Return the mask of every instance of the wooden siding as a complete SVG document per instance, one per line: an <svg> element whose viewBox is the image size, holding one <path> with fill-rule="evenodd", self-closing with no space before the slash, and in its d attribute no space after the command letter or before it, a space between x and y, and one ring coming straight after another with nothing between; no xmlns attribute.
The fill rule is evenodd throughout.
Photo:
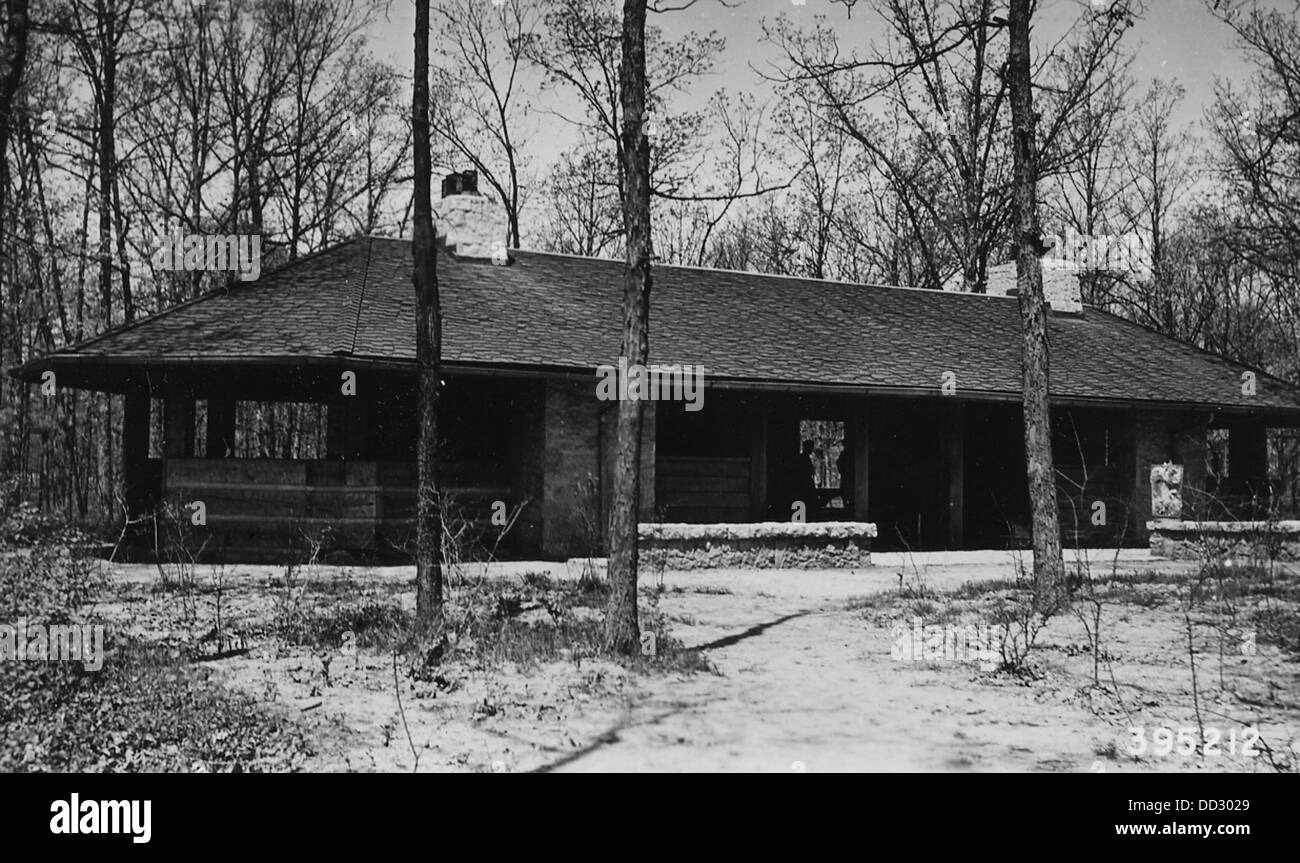
<svg viewBox="0 0 1300 863"><path fill-rule="evenodd" d="M213 554L278 549L288 557L293 549L306 548L307 539L328 535L327 547L390 552L400 547L413 527L415 504L415 463L383 461L193 459L171 458L163 460L163 498L183 507L191 501L203 501ZM510 486L494 464L451 463L444 467L443 488L451 515L479 528L487 524L493 500L509 500Z"/></svg>
<svg viewBox="0 0 1300 863"><path fill-rule="evenodd" d="M751 520L751 465L748 457L661 457L656 460L656 506L665 521L696 523L719 522L745 522Z"/></svg>

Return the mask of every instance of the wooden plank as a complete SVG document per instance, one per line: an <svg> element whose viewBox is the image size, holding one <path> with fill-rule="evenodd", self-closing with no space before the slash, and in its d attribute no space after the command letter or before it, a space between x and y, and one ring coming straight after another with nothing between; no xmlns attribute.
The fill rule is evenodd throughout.
<svg viewBox="0 0 1300 863"><path fill-rule="evenodd" d="M700 458L662 457L656 463L656 475L660 477L694 477L703 475L721 477L748 477L750 472L750 461L749 457L737 458Z"/></svg>
<svg viewBox="0 0 1300 863"><path fill-rule="evenodd" d="M165 468L169 487L208 482L222 482L254 485L279 484L298 486L306 486L306 473L305 462L290 460L201 459L167 458Z"/></svg>
<svg viewBox="0 0 1300 863"><path fill-rule="evenodd" d="M662 493L673 494L749 493L751 489L750 477L668 477L659 483Z"/></svg>
<svg viewBox="0 0 1300 863"><path fill-rule="evenodd" d="M324 516L268 515L252 519L242 515L222 513L209 513L207 519L209 526L225 524L240 526L249 531L254 531L261 526L278 526L298 524L316 526L373 526L377 521L372 517L350 516L340 517Z"/></svg>
<svg viewBox="0 0 1300 863"><path fill-rule="evenodd" d="M659 501L661 505L669 508L690 507L719 507L748 509L749 503L749 497L748 492L726 494L722 493L708 495L700 494L665 497Z"/></svg>
<svg viewBox="0 0 1300 863"><path fill-rule="evenodd" d="M440 483L451 485L508 485L508 465L490 461L461 461L444 461L439 467ZM390 487L404 487L415 488L417 479L414 462L390 462L380 461L375 463L377 471L377 484Z"/></svg>
<svg viewBox="0 0 1300 863"><path fill-rule="evenodd" d="M736 523L745 521L748 510L747 504L745 507L722 508L714 507L666 507L672 519L687 523Z"/></svg>
<svg viewBox="0 0 1300 863"><path fill-rule="evenodd" d="M332 512L373 508L376 497L376 492L354 491L343 493L317 489L268 489L256 487L227 487L222 489L182 487L175 490L186 500L201 500L209 511L220 509L227 511L244 510L251 516L261 513L275 511L307 511L324 508Z"/></svg>

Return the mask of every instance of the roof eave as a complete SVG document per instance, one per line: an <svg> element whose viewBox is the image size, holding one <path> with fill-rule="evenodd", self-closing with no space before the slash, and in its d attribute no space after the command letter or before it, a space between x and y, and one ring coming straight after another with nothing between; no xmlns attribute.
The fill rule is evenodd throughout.
<svg viewBox="0 0 1300 863"><path fill-rule="evenodd" d="M328 367L409 373L414 372L414 359L358 356L347 354L304 356L279 355L224 357L192 355L163 355L150 357L56 353L36 358L6 371L10 376L31 383L39 382L43 373L61 367L101 366L129 366L163 369L170 367L273 366ZM871 396L947 400L957 403L1020 403L1022 396L1018 390L979 390L964 388L959 395L944 395L938 388L839 382L796 381L767 378L721 377L712 375L709 385L718 389L792 393L825 396ZM1238 404L1066 395L1052 395L1052 404L1062 406L1208 412L1235 416L1270 417L1277 425L1300 426L1300 406L1270 405L1256 407ZM471 376L553 379L573 379L593 376L596 366L573 366L445 360L441 366L449 372Z"/></svg>

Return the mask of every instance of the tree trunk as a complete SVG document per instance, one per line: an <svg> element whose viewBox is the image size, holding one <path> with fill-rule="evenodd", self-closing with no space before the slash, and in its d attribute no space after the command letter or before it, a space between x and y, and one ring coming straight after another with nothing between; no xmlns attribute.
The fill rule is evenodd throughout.
<svg viewBox="0 0 1300 863"><path fill-rule="evenodd" d="M413 114L415 186L413 231L414 275L417 309L418 420L419 424L417 461L418 479L416 556L417 622L424 634L431 634L441 621L443 597L440 542L442 529L438 490L437 413L440 380L441 314L436 269L436 249L431 202L431 172L429 82L429 0L416 0Z"/></svg>
<svg viewBox="0 0 1300 863"><path fill-rule="evenodd" d="M1031 502L1034 588L1037 608L1046 611L1057 600L1063 580L1063 565L1050 427L1049 356L1046 309L1040 258L1043 248L1036 193L1039 169L1031 84L1030 30L1031 0L1011 0L1009 19L1010 35L1008 67L1014 159L1015 238L1020 309L1023 321L1023 352L1022 365L1024 433L1029 497Z"/></svg>
<svg viewBox="0 0 1300 863"><path fill-rule="evenodd" d="M17 317L20 296L16 270L10 258L5 237L8 233L7 196L10 180L9 142L15 127L13 109L26 61L28 40L28 6L26 0L8 0L3 31L3 45L0 49L0 297L7 297L11 313L14 317L12 334L6 332L6 314L0 311L0 364L6 364L11 360L6 350L11 337L16 347L20 345L20 329ZM0 448L0 469L7 474L13 467L20 438L15 434L2 436L9 439ZM27 394L25 386L15 381L0 383L0 395L6 396L1 404L10 404L21 399L25 405ZM4 282L5 278L15 279L6 293ZM21 362L21 350L12 356L13 362Z"/></svg>
<svg viewBox="0 0 1300 863"><path fill-rule="evenodd" d="M14 128L13 115L14 100L22 77L27 55L28 35L28 0L8 0L3 34L4 46L0 54L0 224L3 224L6 209L9 174L8 144ZM0 261L4 260L5 249L0 248Z"/></svg>
<svg viewBox="0 0 1300 863"><path fill-rule="evenodd" d="M645 45L646 0L626 0L624 7L620 93L623 116L622 138L623 172L627 181L624 208L627 253L624 280L622 354L630 365L646 365L649 342L649 301L651 288L650 187L649 141L642 127L647 89ZM611 589L606 619L606 647L613 653L628 655L638 651L640 639L637 609L638 548L637 529L640 494L641 431L645 406L640 399L621 399L617 413L616 463L610 521L609 579Z"/></svg>
<svg viewBox="0 0 1300 863"><path fill-rule="evenodd" d="M101 64L101 78L98 102L98 163L99 198L98 202L99 266L99 279L104 325L109 328L113 325L112 292L114 261L112 206L112 194L116 170L115 161L115 108L117 48L115 31L117 22L114 9L108 9L97 23L99 56Z"/></svg>

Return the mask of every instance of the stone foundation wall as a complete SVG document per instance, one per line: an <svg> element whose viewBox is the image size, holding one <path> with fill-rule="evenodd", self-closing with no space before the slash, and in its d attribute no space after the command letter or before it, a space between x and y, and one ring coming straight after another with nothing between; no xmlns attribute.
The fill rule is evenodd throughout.
<svg viewBox="0 0 1300 863"><path fill-rule="evenodd" d="M1158 519L1146 523L1150 533L1149 547L1154 556L1176 559L1194 559L1201 560L1222 557L1240 558L1245 557L1291 561L1300 560L1300 521L1252 522L1245 521L1223 522Z"/></svg>
<svg viewBox="0 0 1300 863"><path fill-rule="evenodd" d="M876 535L876 526L870 523L852 522L798 523L764 522L749 524L642 524L639 528L642 558L647 565L677 570L716 568L782 568L805 569L852 568L870 566L870 542Z"/></svg>

